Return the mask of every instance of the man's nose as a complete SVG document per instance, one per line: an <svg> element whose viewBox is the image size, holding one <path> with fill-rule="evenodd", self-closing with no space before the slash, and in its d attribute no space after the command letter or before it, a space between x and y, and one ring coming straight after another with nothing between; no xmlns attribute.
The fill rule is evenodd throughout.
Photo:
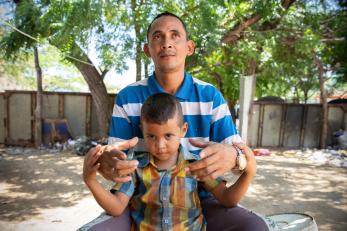
<svg viewBox="0 0 347 231"><path fill-rule="evenodd" d="M172 44L170 38L169 38L166 36L164 36L162 40L162 46L161 44L162 49L165 49L172 48Z"/></svg>

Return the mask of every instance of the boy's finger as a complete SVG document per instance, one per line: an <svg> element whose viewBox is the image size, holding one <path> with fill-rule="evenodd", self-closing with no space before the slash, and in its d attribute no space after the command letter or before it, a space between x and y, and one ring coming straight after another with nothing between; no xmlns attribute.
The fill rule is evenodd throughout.
<svg viewBox="0 0 347 231"><path fill-rule="evenodd" d="M100 163L96 163L98 164L95 164L92 168L93 171L97 171L99 169L100 165Z"/></svg>

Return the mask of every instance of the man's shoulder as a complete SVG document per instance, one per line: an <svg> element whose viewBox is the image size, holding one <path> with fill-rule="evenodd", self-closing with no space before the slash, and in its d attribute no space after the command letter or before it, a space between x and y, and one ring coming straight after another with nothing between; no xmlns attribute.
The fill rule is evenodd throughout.
<svg viewBox="0 0 347 231"><path fill-rule="evenodd" d="M148 85L148 79L144 79L139 81L138 81L129 85L128 85L122 89L121 89L117 95L126 95L131 93L132 94L133 94L135 89L139 89L145 87L149 86Z"/></svg>
<svg viewBox="0 0 347 231"><path fill-rule="evenodd" d="M218 99L221 95L221 92L212 84L199 79L194 77L192 77L193 84L196 91L202 98L208 101L213 101L213 99L217 96Z"/></svg>
<svg viewBox="0 0 347 231"><path fill-rule="evenodd" d="M118 92L117 97L117 101L119 104L136 103L141 103L143 96L148 94L148 79L144 79L136 82L127 86Z"/></svg>

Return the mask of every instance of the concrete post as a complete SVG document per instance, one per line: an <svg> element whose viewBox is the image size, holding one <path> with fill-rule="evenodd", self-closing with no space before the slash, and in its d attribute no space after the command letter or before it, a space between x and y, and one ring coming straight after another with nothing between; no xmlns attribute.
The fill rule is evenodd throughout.
<svg viewBox="0 0 347 231"><path fill-rule="evenodd" d="M255 83L255 75L251 75L247 76L244 76L240 78L240 101L239 120L240 118L239 125L239 129L242 140L248 144L248 128L251 106L253 99L254 95Z"/></svg>

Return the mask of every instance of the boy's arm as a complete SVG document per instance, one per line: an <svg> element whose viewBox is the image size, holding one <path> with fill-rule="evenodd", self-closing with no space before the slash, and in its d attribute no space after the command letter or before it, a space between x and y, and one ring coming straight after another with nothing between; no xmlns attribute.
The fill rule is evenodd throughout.
<svg viewBox="0 0 347 231"><path fill-rule="evenodd" d="M125 209L128 205L130 198L129 196L121 192L116 192L115 194L111 194L109 191L105 190L101 184L100 184L97 180L86 183L93 195L98 204L109 214L113 216L118 216L122 214Z"/></svg>
<svg viewBox="0 0 347 231"><path fill-rule="evenodd" d="M251 183L256 173L256 162L254 156L252 152L246 145L242 144L234 144L242 150L246 157L247 161L247 167L243 173L234 184L227 188L224 182L219 183L215 188L209 188L207 184L205 184L206 189L212 193L215 197L223 206L227 207L231 207L236 206L243 197L247 191L249 186Z"/></svg>
<svg viewBox="0 0 347 231"><path fill-rule="evenodd" d="M93 148L89 151L85 157L83 167L83 178L85 183L93 194L94 197L100 206L108 213L113 216L119 216L124 210L128 204L129 200L129 196L120 192L118 192L114 195L104 189L101 184L97 181L96 177L96 173L100 166L100 163L97 163L99 157L101 154L102 148L99 144L97 147Z"/></svg>

